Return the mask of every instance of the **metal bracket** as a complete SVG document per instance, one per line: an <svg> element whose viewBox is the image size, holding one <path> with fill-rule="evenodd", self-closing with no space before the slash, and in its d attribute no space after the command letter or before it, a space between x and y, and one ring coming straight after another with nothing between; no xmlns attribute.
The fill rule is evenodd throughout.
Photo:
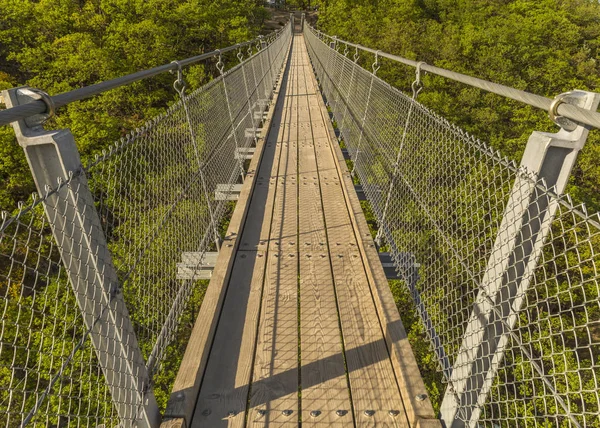
<svg viewBox="0 0 600 428"><path fill-rule="evenodd" d="M177 279L205 280L211 278L219 252L182 252L182 262L177 264Z"/></svg>
<svg viewBox="0 0 600 428"><path fill-rule="evenodd" d="M262 128L255 128L257 129L251 128L246 128L244 134L245 138L249 138L254 139L260 138L261 135L263 130Z"/></svg>
<svg viewBox="0 0 600 428"><path fill-rule="evenodd" d="M247 160L252 159L257 148L253 147L241 147L236 150L236 151L235 155L236 159Z"/></svg>
<svg viewBox="0 0 600 428"><path fill-rule="evenodd" d="M552 102L548 112L549 118L564 130L570 132L576 130L579 124L572 120L562 116L559 116L557 111L559 105L564 103L574 105L582 108L586 108L586 92L578 90L563 93L556 96Z"/></svg>
<svg viewBox="0 0 600 428"><path fill-rule="evenodd" d="M258 121L263 121L267 118L268 114L267 112L259 111L255 111L253 115L254 119Z"/></svg>
<svg viewBox="0 0 600 428"><path fill-rule="evenodd" d="M359 201L366 201L367 199L366 195L362 186L363 185L355 185L354 188Z"/></svg>
<svg viewBox="0 0 600 428"><path fill-rule="evenodd" d="M219 200L234 201L238 200L242 189L243 184L217 184L215 192L215 200Z"/></svg>
<svg viewBox="0 0 600 428"><path fill-rule="evenodd" d="M378 255L387 279L398 280L404 280L408 277L414 276L413 271L417 272L420 265L414 261L414 256L410 253L398 253L397 259L405 261L408 261L404 263L397 269L393 254L389 252L379 252Z"/></svg>

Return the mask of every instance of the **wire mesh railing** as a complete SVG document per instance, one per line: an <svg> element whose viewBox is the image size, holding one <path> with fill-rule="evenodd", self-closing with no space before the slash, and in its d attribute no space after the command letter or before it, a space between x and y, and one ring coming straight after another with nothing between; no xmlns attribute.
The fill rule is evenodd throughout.
<svg viewBox="0 0 600 428"><path fill-rule="evenodd" d="M0 225L0 287L2 314L0 333L0 426L12 427L30 424L46 426L156 426L159 417L153 390L155 377L161 374L161 364L193 294L203 284L199 273L207 252L218 249L220 228L230 202L218 195L227 194L244 176L244 150L254 145L258 129L286 56L291 34L289 24L281 31L258 41L256 49L238 50L239 64L226 71L219 55L219 77L187 96L180 66L175 86L180 99L164 113L127 136L83 167L69 131L47 132L38 127L30 129L24 120L14 124L20 144L24 146L40 195L11 214L4 213ZM14 90L4 97L14 104L20 95ZM38 138L34 146L28 138Z"/></svg>
<svg viewBox="0 0 600 428"><path fill-rule="evenodd" d="M68 424L95 426L99 424L116 425L119 419L94 349L88 344L89 332L83 315L79 308L58 248L51 231L56 214L73 206L65 191L71 188L72 182L68 181L27 205L20 206L17 214L13 217L3 214L0 237L0 289L2 293L2 324L0 344L0 413L3 427L15 427L30 423L41 426L64 426Z"/></svg>
<svg viewBox="0 0 600 428"><path fill-rule="evenodd" d="M338 41L305 25L304 33L310 57L323 94L353 163L353 167L378 222L379 232L391 251L398 272L411 293L447 387L440 414L448 426L547 426L600 427L600 386L600 222L561 194L574 159L565 160L566 178L555 177L562 174L560 162L551 167L527 168L539 154L526 152L521 168L415 101L419 88L415 86L412 99L377 77L377 55L372 70L366 70L355 60L337 51ZM536 134L534 144L548 149L540 154L562 159L547 141L559 134ZM588 131L581 127L574 139L585 140Z"/></svg>

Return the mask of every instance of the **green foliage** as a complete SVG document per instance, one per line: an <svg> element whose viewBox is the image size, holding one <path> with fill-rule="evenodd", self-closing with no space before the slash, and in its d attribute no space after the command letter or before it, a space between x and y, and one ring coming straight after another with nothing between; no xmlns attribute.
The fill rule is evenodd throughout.
<svg viewBox="0 0 600 428"><path fill-rule="evenodd" d="M595 91L600 84L600 64L597 60L600 46L600 4L587 0L380 0L375 2L366 0L320 0L318 27L327 33L380 50L549 97L574 89ZM425 88L419 96L421 102L510 158L519 159L529 136L533 130L554 132L558 129L547 118L546 112L436 76L425 76ZM600 134L594 130L581 154L568 191L593 211L600 211L598 164L600 160ZM409 90L415 70L384 59L379 75L397 87ZM360 58L363 63L373 62L373 56Z"/></svg>
<svg viewBox="0 0 600 428"><path fill-rule="evenodd" d="M256 36L267 15L260 0L230 0L217 2L210 0L165 1L87 0L75 2L66 0L31 2L23 0L0 0L0 90L24 84L42 89L53 95L146 69L247 40ZM114 90L88 100L72 104L60 110L58 117L49 123L48 127L71 128L84 159L100 151L162 110L175 96L172 86L173 76L166 74ZM13 210L17 202L35 190L23 155L8 127L1 127L0 132L0 180L9 184L0 188L0 210ZM211 75L202 64L185 69L188 88L193 89L207 82Z"/></svg>

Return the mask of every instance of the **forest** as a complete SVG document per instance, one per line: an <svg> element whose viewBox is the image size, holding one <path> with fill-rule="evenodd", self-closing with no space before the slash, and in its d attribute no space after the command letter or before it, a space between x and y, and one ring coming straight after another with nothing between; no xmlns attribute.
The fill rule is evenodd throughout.
<svg viewBox="0 0 600 428"><path fill-rule="evenodd" d="M596 91L600 83L600 5L594 0L290 0L284 5L291 9L318 8L310 19L318 29L345 40L549 97L574 89ZM22 85L34 86L54 95L247 40L267 32L265 25L271 13L261 0L39 0L0 0L0 90ZM425 75L418 101L511 159L520 159L529 136L534 130L554 132L558 130L543 111L435 76ZM88 100L70 104L46 125L48 129L70 128L73 133L84 163L174 103L177 98L172 86L174 76L167 74L107 92ZM20 201L28 201L35 188L23 151L17 143L12 128L3 125L0 132L0 211L17 212ZM591 213L600 211L600 133L592 131L575 167L567 192ZM416 313L405 310L401 312L436 410L441 400L444 385ZM415 70L383 59L379 76L408 94ZM185 78L191 90L204 85L216 75L213 63L205 62L185 69ZM164 406L178 361L173 357L162 369L156 380L165 391L157 393L160 406ZM204 291L202 286L194 290L190 311L185 313L181 338L188 334ZM413 304L402 282L390 283L399 308L405 309ZM15 292L0 281L0 296ZM0 380L8 379L9 373L2 361ZM172 355L183 353L181 343L168 351ZM6 400L5 390L0 390L0 400ZM88 383L97 379L90 373ZM377 225L371 215L374 232ZM365 63L374 59L363 57Z"/></svg>
<svg viewBox="0 0 600 428"><path fill-rule="evenodd" d="M70 0L44 0L37 2L22 0L0 0L0 90L26 84L44 90L53 95L146 69L251 39L259 34L267 14L261 0L229 0L225 1L197 0L186 1ZM171 75L159 77L114 90L92 99L70 105L62 110L51 125L54 129L69 128L73 132L84 161L164 109L174 98ZM0 128L0 183L0 210L13 211L18 201L26 200L35 189L22 150L15 142L12 128L5 126ZM185 69L188 88L193 89L208 81L213 74L201 64Z"/></svg>
<svg viewBox="0 0 600 428"><path fill-rule="evenodd" d="M552 98L561 93L576 89L596 91L600 83L600 4L592 0L375 0L320 0L317 28L331 35L383 51ZM436 76L425 76L423 90L419 96L419 101L511 159L519 160L529 136L533 130L555 132L559 129L548 120L546 112ZM592 131L573 174L568 191L578 202L585 203L591 212L600 211L600 137L598 131ZM414 69L385 61L378 75L391 84L408 93L414 77Z"/></svg>

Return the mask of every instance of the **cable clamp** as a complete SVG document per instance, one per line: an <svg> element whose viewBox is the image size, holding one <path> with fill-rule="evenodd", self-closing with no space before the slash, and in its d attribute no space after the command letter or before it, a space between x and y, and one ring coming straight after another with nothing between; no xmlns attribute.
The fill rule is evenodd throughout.
<svg viewBox="0 0 600 428"><path fill-rule="evenodd" d="M413 93L413 99L417 99L416 98L419 93L423 88L423 85L421 81L422 66L427 64L426 63L421 61L416 64L415 80L411 86Z"/></svg>
<svg viewBox="0 0 600 428"><path fill-rule="evenodd" d="M379 59L379 53L382 51L377 50L375 54L375 61L372 65L373 72L374 76L376 73L380 68Z"/></svg>
<svg viewBox="0 0 600 428"><path fill-rule="evenodd" d="M47 92L35 88L25 87L17 90L17 97L24 97L29 100L21 103L31 102L31 100L42 100L46 106L46 111L43 113L29 117L25 120L29 126L40 125L49 119L55 116L56 108L55 104L51 96Z"/></svg>
<svg viewBox="0 0 600 428"><path fill-rule="evenodd" d="M558 108L561 104L565 103L569 103L569 98L576 94L572 91L563 93L556 96L551 103L548 113L549 118L556 124L562 128L570 132L575 130L579 125L575 122L565 117L558 114Z"/></svg>
<svg viewBox="0 0 600 428"><path fill-rule="evenodd" d="M224 64L222 60L222 55L220 50L218 49L216 50L218 57L218 61L216 65L217 70L219 71L222 76L224 73Z"/></svg>

